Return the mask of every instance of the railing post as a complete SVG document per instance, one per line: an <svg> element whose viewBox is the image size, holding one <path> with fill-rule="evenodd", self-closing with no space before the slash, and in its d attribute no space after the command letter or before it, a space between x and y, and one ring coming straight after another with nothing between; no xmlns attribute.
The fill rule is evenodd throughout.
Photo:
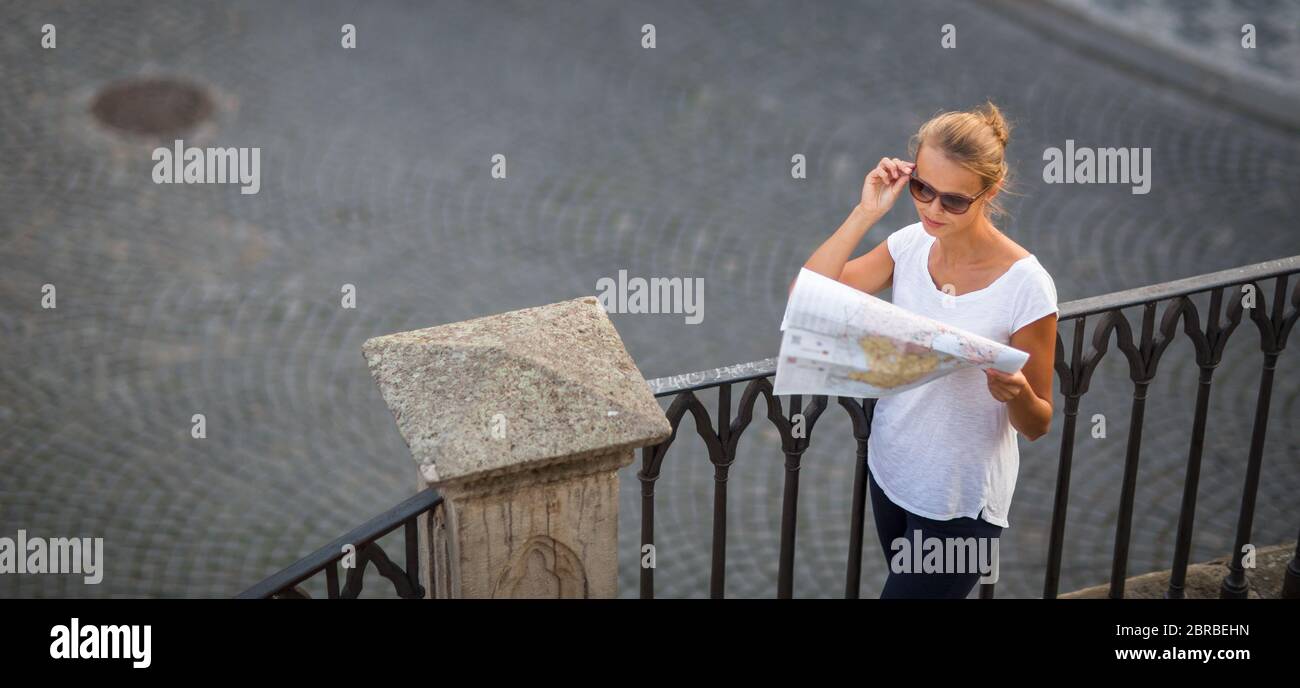
<svg viewBox="0 0 1300 688"><path fill-rule="evenodd" d="M661 443L671 435L670 424L596 298L584 298L371 339L362 346L368 365L417 464L420 484L435 487L444 498L439 508L421 518L421 570L428 596L443 598L536 597L616 597L618 588L619 469L632 463L635 448Z"/></svg>
<svg viewBox="0 0 1300 688"><path fill-rule="evenodd" d="M1298 536L1295 553L1286 568L1282 589L1280 593L1280 599L1300 599L1300 536Z"/></svg>
<svg viewBox="0 0 1300 688"><path fill-rule="evenodd" d="M1249 594L1249 582L1243 563L1245 546L1250 542L1261 470L1262 457L1272 392L1272 385L1278 352L1265 352L1263 369L1258 394L1241 505L1238 520L1234 549L1228 564L1229 571L1221 582L1220 599L1246 599Z"/></svg>

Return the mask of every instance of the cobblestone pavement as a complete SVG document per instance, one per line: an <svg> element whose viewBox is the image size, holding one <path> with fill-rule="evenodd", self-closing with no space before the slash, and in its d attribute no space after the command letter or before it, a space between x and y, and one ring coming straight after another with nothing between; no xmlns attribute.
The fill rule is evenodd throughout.
<svg viewBox="0 0 1300 688"><path fill-rule="evenodd" d="M773 356L788 282L806 257L847 215L874 160L905 153L905 140L930 113L995 98L1017 122L1011 150L1022 183L1004 231L1034 252L1053 275L1063 301L1300 253L1294 206L1300 139L1083 59L974 4L910 3L593 3L165 3L6 4L0 27L0 194L0 533L105 538L105 581L90 587L71 575L0 576L0 596L216 596L233 594L411 494L414 467L359 353L367 337L593 294L600 276L706 276L704 322L688 326L681 315L614 315L614 322L647 378ZM241 196L237 187L151 183L153 141L124 138L99 128L87 113L91 96L114 80L158 74L189 78L214 93L216 114L187 144L261 147L261 193ZM1079 434L1061 590L1104 582L1109 574L1131 389L1124 366L1109 356L1080 412L1109 418L1106 440ZM1169 567L1196 374L1187 342L1169 349L1147 404L1130 572ZM1259 372L1258 336L1240 329L1216 375L1193 561L1230 551ZM854 452L845 414L822 420L802 469L795 595L842 596ZM731 471L727 595L774 596L783 470L775 432L756 420ZM706 596L713 478L699 443L682 438L669 456L658 489L658 595ZM1003 544L1000 596L1040 595L1061 421L1046 438L1022 445L1021 475ZM1300 523L1300 379L1293 350L1279 364L1254 530L1259 544L1292 540ZM1037 171L1045 146L1151 146L1153 191L1133 196L1127 187L1045 185ZM635 597L639 492L633 464L623 475L622 594ZM862 595L875 596L886 570L869 534ZM903 203L866 239L869 244L915 220ZM358 26L358 49L339 48L341 24ZM490 179L490 157L508 156L508 180ZM40 26L57 25L57 49L39 49ZM956 50L939 48L940 25L959 28ZM807 155L808 179L790 179L792 154ZM357 309L340 308L342 284L357 285ZM207 439L189 437L194 413L207 415ZM45 283L57 285L57 310L39 307ZM657 48L639 47L644 23L657 26Z"/></svg>

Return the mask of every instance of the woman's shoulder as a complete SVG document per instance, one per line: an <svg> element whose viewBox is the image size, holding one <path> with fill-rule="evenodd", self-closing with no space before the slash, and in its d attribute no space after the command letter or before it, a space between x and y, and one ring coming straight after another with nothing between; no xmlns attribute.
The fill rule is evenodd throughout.
<svg viewBox="0 0 1300 688"><path fill-rule="evenodd" d="M1022 269L1020 279L1015 282L1017 292L1022 296L1028 295L1056 302L1057 296L1055 282L1047 268L1040 262L1035 254L1030 254L1016 264Z"/></svg>
<svg viewBox="0 0 1300 688"><path fill-rule="evenodd" d="M1034 255L1027 249L1016 242L1004 233L994 228L997 235L1000 235L1002 246L1001 251L1012 262L1018 261Z"/></svg>
<svg viewBox="0 0 1300 688"><path fill-rule="evenodd" d="M1014 294L1009 298L1010 324L1010 332L1014 333L1029 324L1054 313L1059 315L1058 296L1054 281L1047 269L1040 263L1034 254L1031 254L1017 264L1021 267L1020 279L1015 281Z"/></svg>
<svg viewBox="0 0 1300 688"><path fill-rule="evenodd" d="M1023 268L1025 272L1035 276L1040 280L1045 279L1050 282L1051 277L1045 266L1039 261L1036 255L1002 233L1004 241L1005 260L1009 262L1012 268L1017 267Z"/></svg>
<svg viewBox="0 0 1300 688"><path fill-rule="evenodd" d="M1002 249L1005 260L1011 263L1009 270L1019 269L1020 274L1019 279L1010 281L1015 291L1022 296L1027 292L1036 292L1040 298L1046 298L1054 301L1056 297L1054 281L1049 272L1034 253L1030 251L999 231L1003 241Z"/></svg>
<svg viewBox="0 0 1300 688"><path fill-rule="evenodd" d="M1026 272L1035 277L1039 281L1053 282L1053 279L1047 267L1041 262L1036 254L1031 253L1017 261L1024 266Z"/></svg>
<svg viewBox="0 0 1300 688"><path fill-rule="evenodd" d="M921 236L925 234L922 223L918 221L898 229L888 235L886 242L892 257L896 260L917 243Z"/></svg>

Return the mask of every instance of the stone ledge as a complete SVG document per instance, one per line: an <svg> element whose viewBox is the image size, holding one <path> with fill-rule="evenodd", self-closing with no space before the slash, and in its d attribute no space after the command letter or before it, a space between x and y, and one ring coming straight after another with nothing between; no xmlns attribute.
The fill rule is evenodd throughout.
<svg viewBox="0 0 1300 688"><path fill-rule="evenodd" d="M1249 589L1248 594L1249 599L1279 599L1287 566L1295 550L1295 543L1284 543L1260 548L1256 552L1256 568L1246 570ZM1222 581L1228 570L1229 557L1225 556L1202 563L1189 565L1185 582L1185 598L1190 599L1218 599ZM1124 599L1162 599L1167 590L1171 573L1169 569L1127 578L1125 584ZM1059 595L1058 599L1099 599L1108 598L1110 585L1106 583Z"/></svg>

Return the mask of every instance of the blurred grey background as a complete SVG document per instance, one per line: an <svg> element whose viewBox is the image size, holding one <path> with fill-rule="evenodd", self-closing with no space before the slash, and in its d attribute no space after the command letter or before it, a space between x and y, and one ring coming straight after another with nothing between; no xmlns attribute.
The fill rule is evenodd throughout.
<svg viewBox="0 0 1300 688"><path fill-rule="evenodd" d="M1010 152L1020 184L1001 229L1038 256L1065 301L1300 253L1295 204L1300 136L1215 99L1069 47L1056 35L984 2L492 2L7 2L0 6L0 385L0 536L104 537L105 580L93 587L70 575L0 575L0 596L222 596L236 593L413 493L415 469L359 353L365 338L593 294L598 279L615 275L705 277L703 323L688 326L681 315L612 315L617 328L647 379L773 356L789 279L856 204L864 175L883 156L905 157L907 139L929 115L994 99L1014 122ZM1225 70L1243 70L1277 98L1295 94L1295 3L1157 3L1139 12L1128 3L1061 0L1110 21L1140 15L1146 46L1169 53L1210 41ZM182 135L188 145L261 147L261 192L242 196L237 186L153 184L151 150L178 137L128 135L95 118L91 103L111 85L165 77L192 83L212 109ZM1080 411L1108 417L1107 439L1078 438L1061 591L1108 580L1132 384L1113 347ZM1182 339L1167 350L1148 404L1129 573L1170 567L1196 375L1191 346ZM1260 362L1258 335L1249 323L1237 331L1217 372L1192 561L1228 554L1240 499ZM802 468L795 596L842 596L854 454L846 415L835 409L819 423ZM727 595L775 596L783 461L774 429L756 420L731 471ZM713 473L687 419L658 484L658 595L707 596ZM1000 597L1040 596L1061 421L1048 437L1021 445L1021 473L1001 551ZM1293 541L1300 521L1300 379L1291 350L1279 362L1255 526L1258 544ZM1153 191L1133 196L1126 185L1046 185L1041 178L1042 151L1065 144L1153 148ZM622 594L636 596L640 457L622 473ZM868 517L862 596L877 596L886 569ZM903 202L867 236L861 251L917 218ZM1260 28L1257 52L1241 58L1229 47L1248 19ZM791 155L807 156L808 179L790 179ZM58 309L40 308L42 284L57 285ZM341 284L357 286L357 309L340 309ZM491 180L490 157L507 156L508 179ZM357 49L340 48L340 25L357 26ZM40 48L43 24L57 25L57 49ZM206 414L207 439L189 437L194 413ZM657 48L641 48L641 25L656 25ZM940 48L942 25L956 26L957 48Z"/></svg>

